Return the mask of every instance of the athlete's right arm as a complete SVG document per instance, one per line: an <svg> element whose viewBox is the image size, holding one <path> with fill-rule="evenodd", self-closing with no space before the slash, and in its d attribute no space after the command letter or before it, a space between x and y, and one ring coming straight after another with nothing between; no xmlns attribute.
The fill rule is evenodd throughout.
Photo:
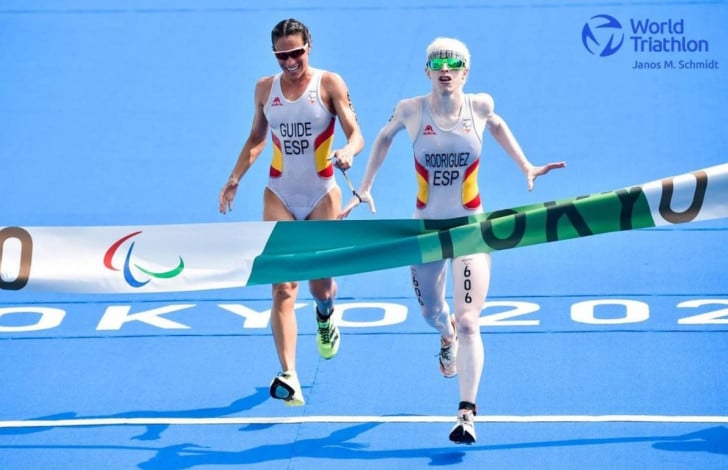
<svg viewBox="0 0 728 470"><path fill-rule="evenodd" d="M342 211L340 218L346 217L355 206L362 202L367 202L372 213L377 212L370 192L376 175L384 160L387 155L396 134L406 128L407 122L411 117L413 106L410 100L402 100L396 106L394 112L388 121L378 133L374 141L368 158L364 176L357 192L359 197L352 198Z"/></svg>
<svg viewBox="0 0 728 470"><path fill-rule="evenodd" d="M228 210L232 211L232 203L238 187L239 182L258 157L262 152L265 146L268 132L268 123L264 113L264 107L270 93L272 82L272 77L266 77L259 80L256 85L254 97L255 107L254 115L250 133L244 144L228 180L222 188L219 198L219 210L224 215Z"/></svg>

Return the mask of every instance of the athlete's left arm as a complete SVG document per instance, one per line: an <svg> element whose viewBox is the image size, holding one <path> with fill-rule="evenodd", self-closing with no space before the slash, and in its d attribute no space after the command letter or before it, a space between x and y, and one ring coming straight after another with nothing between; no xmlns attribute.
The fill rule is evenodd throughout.
<svg viewBox="0 0 728 470"><path fill-rule="evenodd" d="M553 169L562 168L566 166L565 162L553 162L540 166L535 166L529 161L517 140L504 119L494 112L494 101L491 95L485 93L481 93L474 96L472 100L473 108L477 118L484 120L486 126L490 133L504 150L514 161L521 169L526 176L529 192L533 189L535 179L539 176L544 175Z"/></svg>
<svg viewBox="0 0 728 470"><path fill-rule="evenodd" d="M364 147L364 138L358 123L354 107L346 84L342 78L338 74L331 72L326 72L322 78L322 86L332 113L338 117L339 123L347 139L347 144L340 148L333 151L331 157L336 159L337 166L343 170L348 170L351 166L353 161L353 157L360 152Z"/></svg>

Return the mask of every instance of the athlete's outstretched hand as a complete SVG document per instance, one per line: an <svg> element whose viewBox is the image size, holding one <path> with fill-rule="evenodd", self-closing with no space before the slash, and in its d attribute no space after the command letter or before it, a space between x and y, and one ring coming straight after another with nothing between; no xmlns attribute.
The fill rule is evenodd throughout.
<svg viewBox="0 0 728 470"><path fill-rule="evenodd" d="M367 203L370 209L371 213L376 213L376 209L373 198L369 191L359 191L354 193L354 195L342 210L337 219L343 219L347 217L354 207L355 207L361 203Z"/></svg>
<svg viewBox="0 0 728 470"><path fill-rule="evenodd" d="M546 174L553 169L557 169L566 167L566 163L562 161L563 162L552 162L542 166L537 166L531 167L527 174L528 189L529 191L533 190L535 178Z"/></svg>
<svg viewBox="0 0 728 470"><path fill-rule="evenodd" d="M221 214L225 214L228 211L232 211L233 205L233 200L237 191L238 185L238 181L232 178L226 182L221 191L219 198L219 210Z"/></svg>

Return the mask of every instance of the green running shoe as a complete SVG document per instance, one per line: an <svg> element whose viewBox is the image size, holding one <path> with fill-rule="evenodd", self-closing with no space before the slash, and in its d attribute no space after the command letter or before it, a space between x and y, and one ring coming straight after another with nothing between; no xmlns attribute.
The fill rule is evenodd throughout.
<svg viewBox="0 0 728 470"><path fill-rule="evenodd" d="M320 355L325 359L331 359L337 354L340 344L340 335L339 330L334 323L332 317L329 317L328 320L321 322L317 313L316 319L318 328L317 331L317 344Z"/></svg>

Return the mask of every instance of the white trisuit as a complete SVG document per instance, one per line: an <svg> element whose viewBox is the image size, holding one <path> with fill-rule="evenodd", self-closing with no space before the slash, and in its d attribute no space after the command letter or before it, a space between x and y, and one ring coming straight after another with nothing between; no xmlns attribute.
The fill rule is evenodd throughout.
<svg viewBox="0 0 728 470"><path fill-rule="evenodd" d="M336 185L333 163L329 160L333 142L335 127L335 117L322 103L320 93L322 70L312 68L313 73L306 90L296 101L290 101L283 95L280 84L280 73L274 77L270 94L263 110L270 127L273 144L273 157L270 165L268 187L282 202L297 220L305 219L311 212L319 201Z"/></svg>
<svg viewBox="0 0 728 470"><path fill-rule="evenodd" d="M443 129L435 123L425 97L421 97L421 123L413 142L414 160L418 184L417 205L414 217L420 219L444 219L483 213L478 184L478 171L482 146L482 129L476 129L470 97L466 93L458 122L451 129ZM480 333L479 320L489 286L491 265L491 258L487 252L455 258L451 260L453 284L453 307L457 324L459 347L456 363L458 374L461 401L475 402L484 363L484 347ZM424 319L438 331L445 340L450 341L456 336L450 320L450 311L446 301L447 259L411 267L412 281Z"/></svg>

